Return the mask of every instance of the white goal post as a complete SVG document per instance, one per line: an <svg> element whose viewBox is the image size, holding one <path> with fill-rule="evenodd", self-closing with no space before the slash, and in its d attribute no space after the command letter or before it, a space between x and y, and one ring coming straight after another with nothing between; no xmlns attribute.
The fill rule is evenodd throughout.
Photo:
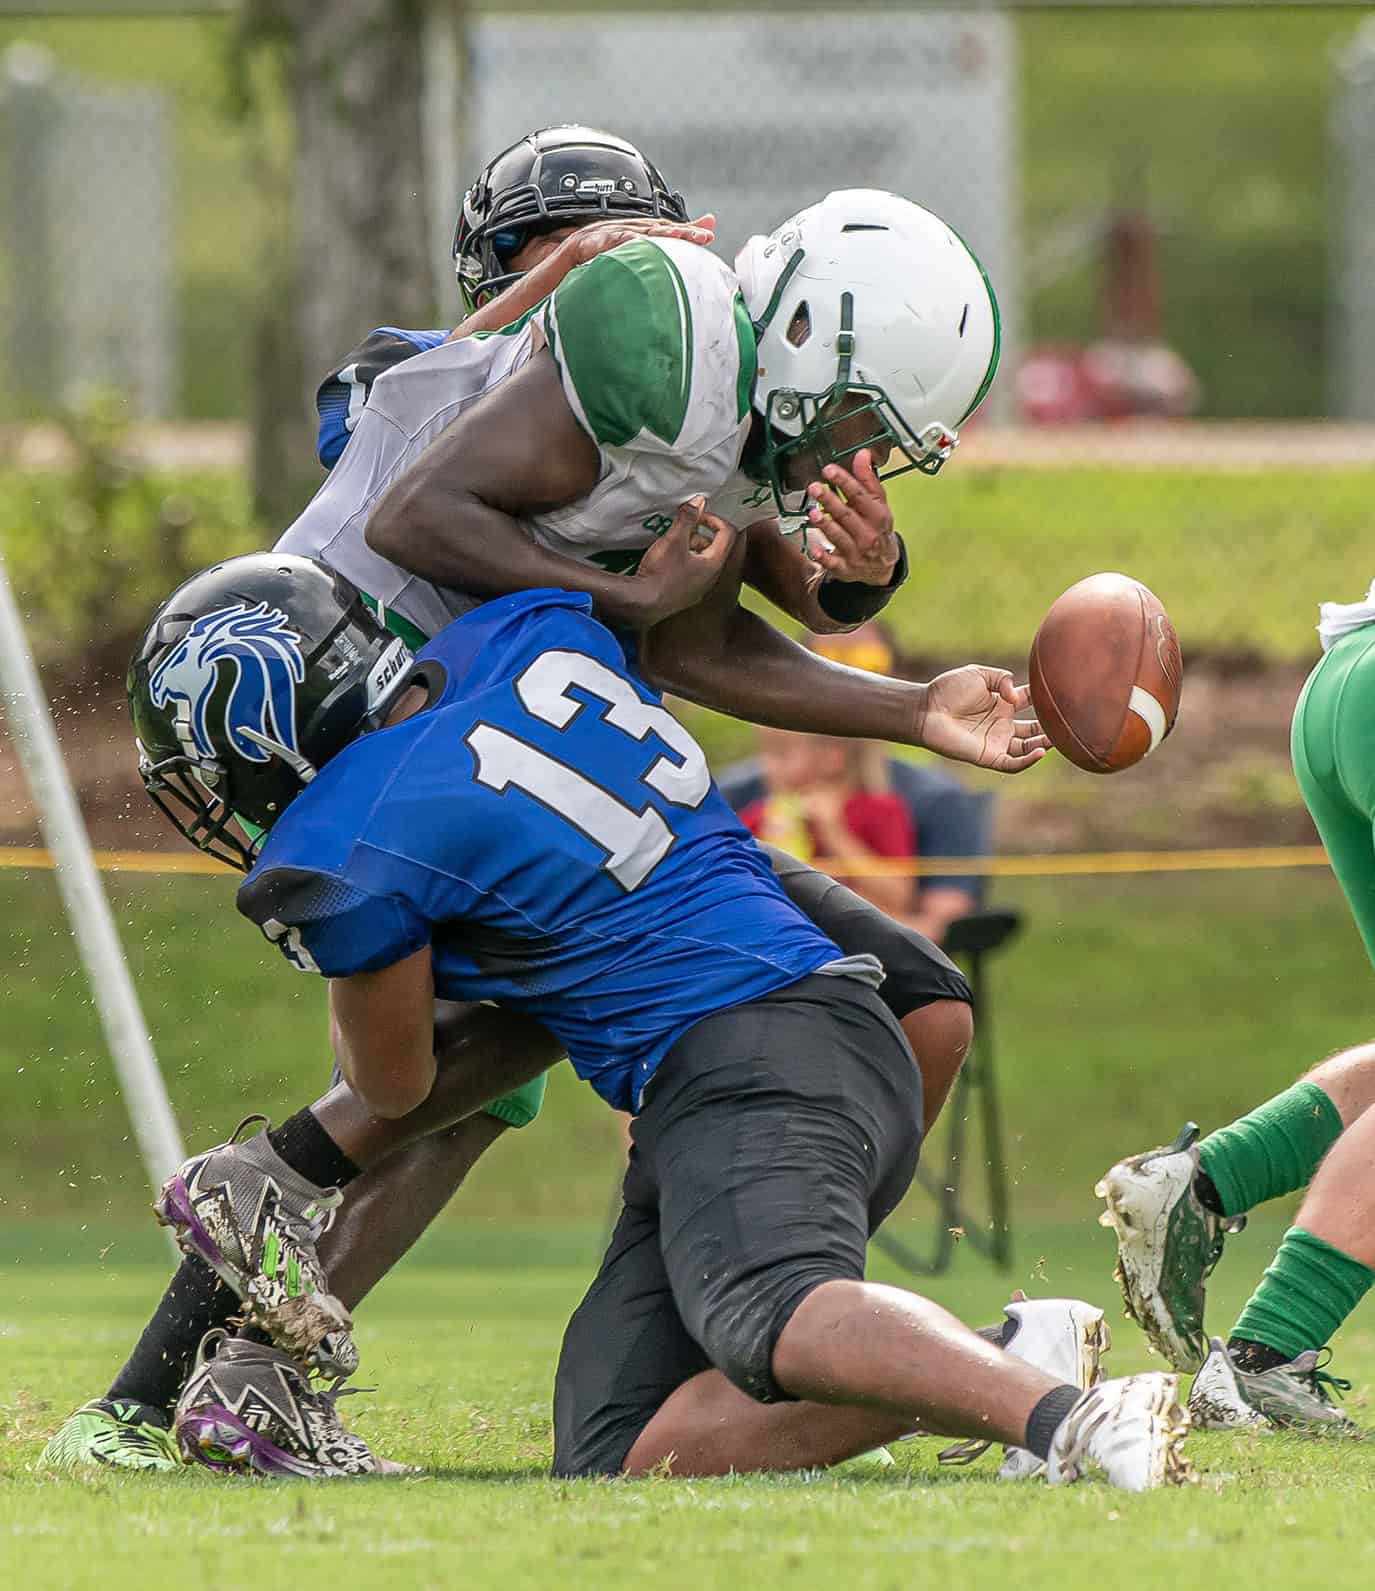
<svg viewBox="0 0 1375 1591"><path fill-rule="evenodd" d="M57 880L66 912L91 987L149 1182L155 1191L183 1159L182 1142L91 847L85 824L63 759L52 717L5 568L0 554L0 698L31 793L45 843L54 860Z"/></svg>

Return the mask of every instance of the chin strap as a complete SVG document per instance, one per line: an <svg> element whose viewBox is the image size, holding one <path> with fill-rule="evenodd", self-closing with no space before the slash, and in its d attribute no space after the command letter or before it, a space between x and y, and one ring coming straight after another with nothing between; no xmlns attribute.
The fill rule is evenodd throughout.
<svg viewBox="0 0 1375 1591"><path fill-rule="evenodd" d="M301 780L306 785L315 778L318 771L311 762L278 741L245 726L239 726L238 733L255 745L284 761Z"/></svg>
<svg viewBox="0 0 1375 1591"><path fill-rule="evenodd" d="M838 358L836 386L849 387L855 344L853 328L854 297L847 291L841 294L839 329L836 340Z"/></svg>

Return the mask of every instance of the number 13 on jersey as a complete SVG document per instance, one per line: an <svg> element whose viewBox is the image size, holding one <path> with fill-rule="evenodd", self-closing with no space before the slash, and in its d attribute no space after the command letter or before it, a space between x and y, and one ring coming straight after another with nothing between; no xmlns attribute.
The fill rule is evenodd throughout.
<svg viewBox="0 0 1375 1591"><path fill-rule="evenodd" d="M676 836L663 815L646 799L637 810L584 772L504 728L483 721L464 737L476 760L475 780L499 794L513 788L524 792L604 850L602 868L628 892L640 886L671 848ZM590 655L570 650L550 650L537 657L513 682L521 707L534 719L564 731L584 712L598 709L572 693L574 687L599 706L602 722L639 744L654 734L673 755L660 754L640 776L640 782L673 806L692 811L704 802L712 783L704 755L687 730L663 708L643 701L628 680Z"/></svg>

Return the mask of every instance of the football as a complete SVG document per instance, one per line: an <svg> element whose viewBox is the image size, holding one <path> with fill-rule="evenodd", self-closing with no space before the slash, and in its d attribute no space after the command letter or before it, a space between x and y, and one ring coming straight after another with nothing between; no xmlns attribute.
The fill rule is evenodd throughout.
<svg viewBox="0 0 1375 1591"><path fill-rule="evenodd" d="M1044 731L1056 749L1079 768L1092 773L1114 773L1135 765L1160 744L1175 725L1182 683L1182 660L1177 636L1163 605L1147 587L1122 573L1103 573L1086 578L1068 589L1052 605L1036 633L1029 657L1029 681L1034 706Z"/></svg>

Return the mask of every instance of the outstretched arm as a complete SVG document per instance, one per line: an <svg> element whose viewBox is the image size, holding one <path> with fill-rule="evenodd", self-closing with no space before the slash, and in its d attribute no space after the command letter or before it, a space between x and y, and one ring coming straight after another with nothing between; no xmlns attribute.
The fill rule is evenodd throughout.
<svg viewBox="0 0 1375 1591"><path fill-rule="evenodd" d="M972 665L945 673L929 684L894 679L830 662L796 643L737 602L745 545L739 541L722 577L703 601L650 630L642 639L641 666L656 687L759 725L834 736L873 739L925 747L949 757L1006 772L1016 772L1040 760L1048 743L1035 719L1016 717L1029 701L1028 688L1016 686L1008 672Z"/></svg>

